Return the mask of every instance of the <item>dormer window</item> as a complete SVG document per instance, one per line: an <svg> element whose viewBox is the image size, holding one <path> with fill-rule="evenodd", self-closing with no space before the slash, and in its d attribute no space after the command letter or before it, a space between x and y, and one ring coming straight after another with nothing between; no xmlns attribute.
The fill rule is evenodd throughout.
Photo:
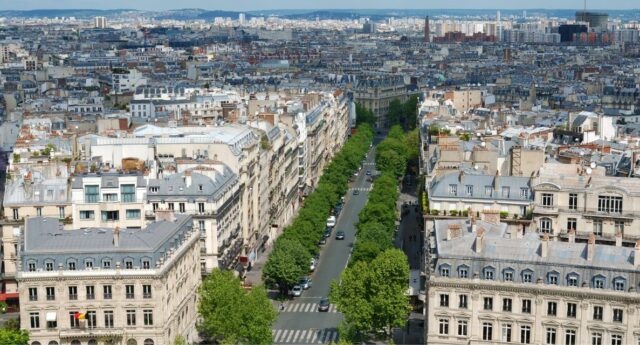
<svg viewBox="0 0 640 345"><path fill-rule="evenodd" d="M102 265L103 269L110 269L111 267L111 260L109 259L105 259L104 261L103 259Z"/></svg>
<svg viewBox="0 0 640 345"><path fill-rule="evenodd" d="M201 184L198 185L198 190L201 191L203 191L203 185Z"/></svg>
<svg viewBox="0 0 640 345"><path fill-rule="evenodd" d="M124 261L125 265L125 269L133 269L133 261L129 259L127 259Z"/></svg>
<svg viewBox="0 0 640 345"><path fill-rule="evenodd" d="M483 269L483 276L485 280L494 280L495 278L495 269L492 267L487 267Z"/></svg>
<svg viewBox="0 0 640 345"><path fill-rule="evenodd" d="M441 265L440 268L440 276L445 277L449 277L450 275L450 266L448 265Z"/></svg>
<svg viewBox="0 0 640 345"><path fill-rule="evenodd" d="M93 261L89 260L85 261L85 268L90 269L94 268L93 267Z"/></svg>
<svg viewBox="0 0 640 345"><path fill-rule="evenodd" d="M28 265L28 271L31 272L35 272L36 270L36 263L34 262L29 262Z"/></svg>
<svg viewBox="0 0 640 345"><path fill-rule="evenodd" d="M48 271L53 271L54 267L54 263L51 261L47 261L49 262L45 262L45 270Z"/></svg>
<svg viewBox="0 0 640 345"><path fill-rule="evenodd" d="M570 273L567 277L567 285L570 286L577 287L579 283L579 275L576 273Z"/></svg>
<svg viewBox="0 0 640 345"><path fill-rule="evenodd" d="M143 259L142 264L143 269L149 269L150 267L150 261L148 260L144 260Z"/></svg>
<svg viewBox="0 0 640 345"><path fill-rule="evenodd" d="M522 272L522 282L525 283L532 283L533 281L533 271L529 270L526 270Z"/></svg>
<svg viewBox="0 0 640 345"><path fill-rule="evenodd" d="M613 282L613 289L616 291L625 291L626 281L624 278L620 277L616 278L615 278Z"/></svg>
<svg viewBox="0 0 640 345"><path fill-rule="evenodd" d="M556 273L555 271L553 272L549 272L547 275L547 283L553 285L558 285L558 279L559 275L557 271Z"/></svg>
<svg viewBox="0 0 640 345"><path fill-rule="evenodd" d="M593 288L602 289L606 288L605 287L605 277L600 275L599 275L593 278Z"/></svg>
<svg viewBox="0 0 640 345"><path fill-rule="evenodd" d="M159 187L157 186L151 186L150 188L149 186L149 191L152 193L158 193L159 191Z"/></svg>

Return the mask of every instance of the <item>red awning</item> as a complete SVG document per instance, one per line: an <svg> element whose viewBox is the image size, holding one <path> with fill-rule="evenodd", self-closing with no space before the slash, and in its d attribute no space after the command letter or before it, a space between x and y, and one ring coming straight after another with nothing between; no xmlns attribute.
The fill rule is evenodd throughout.
<svg viewBox="0 0 640 345"><path fill-rule="evenodd" d="M0 301L5 301L8 299L18 299L19 297L19 293L0 293Z"/></svg>

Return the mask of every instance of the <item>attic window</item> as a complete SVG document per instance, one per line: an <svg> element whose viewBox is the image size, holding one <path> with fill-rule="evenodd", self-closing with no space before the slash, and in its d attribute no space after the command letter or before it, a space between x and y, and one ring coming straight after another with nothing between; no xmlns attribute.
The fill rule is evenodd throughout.
<svg viewBox="0 0 640 345"><path fill-rule="evenodd" d="M152 193L157 193L159 191L159 187L155 186L151 186L153 187L149 187L149 191Z"/></svg>
<svg viewBox="0 0 640 345"><path fill-rule="evenodd" d="M203 191L203 186L201 183L198 187L199 192L200 191Z"/></svg>

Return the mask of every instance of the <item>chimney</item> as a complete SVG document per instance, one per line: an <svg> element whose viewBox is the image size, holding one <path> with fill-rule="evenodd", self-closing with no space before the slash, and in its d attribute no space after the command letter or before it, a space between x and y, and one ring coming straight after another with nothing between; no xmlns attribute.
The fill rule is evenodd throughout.
<svg viewBox="0 0 640 345"><path fill-rule="evenodd" d="M622 237L622 232L618 231L615 236L615 244L617 247L621 247L622 245L622 241L623 235Z"/></svg>
<svg viewBox="0 0 640 345"><path fill-rule="evenodd" d="M496 170L495 176L494 179L494 185L495 195L496 197L500 194L498 194L500 191L499 171L500 170Z"/></svg>
<svg viewBox="0 0 640 345"><path fill-rule="evenodd" d="M454 223L455 224L450 224L448 225L447 234L447 241L460 237L461 233L461 228L460 224Z"/></svg>
<svg viewBox="0 0 640 345"><path fill-rule="evenodd" d="M189 188L192 182L192 174L190 170L186 170L184 173L184 181L186 188Z"/></svg>
<svg viewBox="0 0 640 345"><path fill-rule="evenodd" d="M459 176L459 181L462 185L464 178L464 171L461 170Z"/></svg>
<svg viewBox="0 0 640 345"><path fill-rule="evenodd" d="M481 254L483 250L484 244L484 230L483 228L479 228L476 234L475 247L475 252L479 254Z"/></svg>
<svg viewBox="0 0 640 345"><path fill-rule="evenodd" d="M120 230L119 226L116 226L113 231L113 243L115 247L119 247L120 231Z"/></svg>
<svg viewBox="0 0 640 345"><path fill-rule="evenodd" d="M486 210L482 211L482 217L485 222L495 224L500 224L500 211L498 210Z"/></svg>
<svg viewBox="0 0 640 345"><path fill-rule="evenodd" d="M544 234L544 235L541 242L541 257L545 258L548 257L549 245L549 238L548 234Z"/></svg>
<svg viewBox="0 0 640 345"><path fill-rule="evenodd" d="M175 214L173 210L165 209L157 209L155 212L155 221L157 222L161 221L174 222L176 218L175 219Z"/></svg>
<svg viewBox="0 0 640 345"><path fill-rule="evenodd" d="M636 243L634 253L634 257L633 264L634 262L634 267L640 267L640 240L637 240Z"/></svg>
<svg viewBox="0 0 640 345"><path fill-rule="evenodd" d="M575 232L577 232L573 229L570 229L568 232L568 242L571 243L575 243Z"/></svg>
<svg viewBox="0 0 640 345"><path fill-rule="evenodd" d="M595 235L593 234L591 234L588 240L587 247L587 260L592 262L595 254Z"/></svg>

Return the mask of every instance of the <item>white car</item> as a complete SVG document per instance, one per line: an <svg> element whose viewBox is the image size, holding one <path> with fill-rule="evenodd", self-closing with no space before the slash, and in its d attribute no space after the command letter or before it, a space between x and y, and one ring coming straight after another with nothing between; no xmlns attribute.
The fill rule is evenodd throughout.
<svg viewBox="0 0 640 345"><path fill-rule="evenodd" d="M316 260L313 258L312 258L310 263L310 267L309 269L311 272L315 271L316 267Z"/></svg>
<svg viewBox="0 0 640 345"><path fill-rule="evenodd" d="M331 216L327 219L326 226L329 227L335 227L336 223L336 218L335 216Z"/></svg>
<svg viewBox="0 0 640 345"><path fill-rule="evenodd" d="M292 295L295 297L300 297L302 293L303 289L300 285L295 285L292 289Z"/></svg>

